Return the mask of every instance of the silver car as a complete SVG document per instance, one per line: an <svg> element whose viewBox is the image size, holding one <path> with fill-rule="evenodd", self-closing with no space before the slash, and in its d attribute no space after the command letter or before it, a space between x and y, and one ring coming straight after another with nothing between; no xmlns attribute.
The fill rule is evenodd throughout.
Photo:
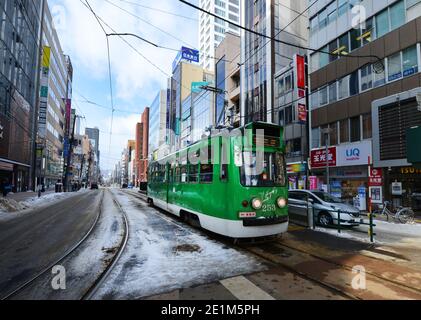
<svg viewBox="0 0 421 320"><path fill-rule="evenodd" d="M341 225L346 226L358 226L360 221L360 212L358 208L344 203L338 198L334 197L327 193L319 191L297 190L289 190L289 213L292 219L295 217L302 220L307 218L308 212L309 201L312 201L314 206L314 218L317 224L324 226L338 225L338 211L340 211L340 215Z"/></svg>

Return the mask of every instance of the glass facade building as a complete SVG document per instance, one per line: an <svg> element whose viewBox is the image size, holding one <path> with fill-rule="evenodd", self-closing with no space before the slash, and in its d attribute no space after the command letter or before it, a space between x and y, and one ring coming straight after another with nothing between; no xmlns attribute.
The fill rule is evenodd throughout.
<svg viewBox="0 0 421 320"><path fill-rule="evenodd" d="M35 0L24 1L0 0L0 139L0 179L2 183L11 184L14 192L25 191L32 187L33 151L35 135L36 106L38 79L37 73L39 60L40 30L43 1Z"/></svg>

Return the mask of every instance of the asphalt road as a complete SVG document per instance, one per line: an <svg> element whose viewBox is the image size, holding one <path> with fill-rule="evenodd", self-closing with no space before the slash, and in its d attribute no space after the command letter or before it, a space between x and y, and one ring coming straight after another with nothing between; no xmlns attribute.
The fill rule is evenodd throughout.
<svg viewBox="0 0 421 320"><path fill-rule="evenodd" d="M0 222L0 298L5 296L11 291L28 280L55 261L82 239L94 222L100 206L101 191L90 191L81 193L43 208L36 209L5 222Z"/></svg>

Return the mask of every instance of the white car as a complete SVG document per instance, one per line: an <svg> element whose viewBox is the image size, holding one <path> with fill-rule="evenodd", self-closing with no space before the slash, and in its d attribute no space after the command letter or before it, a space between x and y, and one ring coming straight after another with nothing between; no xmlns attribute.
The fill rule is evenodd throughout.
<svg viewBox="0 0 421 320"><path fill-rule="evenodd" d="M301 216L306 218L308 213L308 204L309 200L312 200L314 207L314 218L317 224L324 226L338 225L338 211L340 211L340 215L341 225L346 226L356 226L360 225L360 212L358 208L342 202L339 198L334 197L327 193L320 191L296 190L289 190L289 214L293 216Z"/></svg>

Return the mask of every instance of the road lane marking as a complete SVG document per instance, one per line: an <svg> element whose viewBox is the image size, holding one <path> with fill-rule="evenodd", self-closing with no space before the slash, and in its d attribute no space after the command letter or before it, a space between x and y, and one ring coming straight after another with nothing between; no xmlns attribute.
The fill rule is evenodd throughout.
<svg viewBox="0 0 421 320"><path fill-rule="evenodd" d="M247 279L242 276L237 277L223 280L219 281L223 286L233 294L237 299L242 300L276 300L274 298Z"/></svg>

